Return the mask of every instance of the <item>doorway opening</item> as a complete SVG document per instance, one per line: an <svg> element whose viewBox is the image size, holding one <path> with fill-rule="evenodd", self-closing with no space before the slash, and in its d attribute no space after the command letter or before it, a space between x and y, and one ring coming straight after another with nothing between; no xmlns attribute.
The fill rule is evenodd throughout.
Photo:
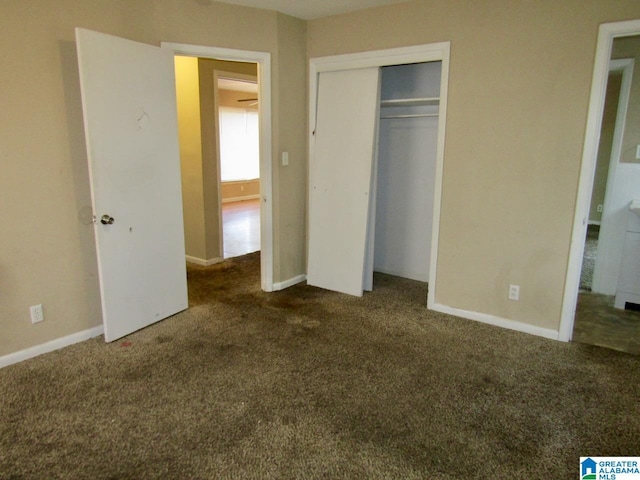
<svg viewBox="0 0 640 480"><path fill-rule="evenodd" d="M271 125L271 61L269 53L170 43L162 43L162 48L172 51L176 59L184 58L197 63L218 62L217 68L203 68L198 74L198 82L202 81L207 83L209 87L213 87L215 71L227 71L234 65L252 65L253 71L240 73L257 77L258 102L259 158L259 238L261 289L268 292L273 291L273 233ZM208 265L222 261L224 257L222 198L220 179L220 166L217 155L212 155L200 168L202 181L197 177L183 176L183 182L196 182L195 190L202 198L200 212L205 219L202 223L202 228L207 227L209 232L218 232L217 235L199 235L198 240L203 256L198 258ZM207 102L207 108L211 109L210 122L201 123L200 140L202 145L214 152L219 151L217 129L218 117L213 114L216 94L216 88L200 89L200 92L209 92L211 97ZM204 215L205 204L210 211L218 211L217 215ZM191 160L197 165L198 161L193 159L194 151L187 152ZM204 128L208 134L202 134ZM187 252L187 260L191 260Z"/></svg>
<svg viewBox="0 0 640 480"><path fill-rule="evenodd" d="M636 288L640 291L640 262L632 267L633 259L640 257L640 249L634 249L635 236L640 234L628 230L634 220L630 207L632 200L640 197L640 159L636 158L636 147L640 140L637 132L640 118L637 114L639 101L640 75L632 75L635 59L640 56L640 20L601 25L599 35L577 205L559 339L567 341L572 340L638 354L640 350L640 313L631 308L628 302L616 302L622 291ZM630 275L630 283L625 278L625 272Z"/></svg>
<svg viewBox="0 0 640 480"><path fill-rule="evenodd" d="M188 262L206 266L220 262L224 259L258 251L260 242L260 162L257 63L224 61L206 58L175 56L176 88L182 176L186 257Z"/></svg>
<svg viewBox="0 0 640 480"><path fill-rule="evenodd" d="M573 341L602 346L631 353L640 353L640 313L632 308L624 308L624 304L616 306L616 293L618 288L628 212L627 207L632 193L626 191L617 172L619 164L624 176L625 165L620 165L623 155L624 132L627 118L634 63L634 58L618 59L623 54L630 53L629 46L634 37L614 40L607 83L590 207L580 280L580 287L573 330ZM636 42L640 47L640 36Z"/></svg>

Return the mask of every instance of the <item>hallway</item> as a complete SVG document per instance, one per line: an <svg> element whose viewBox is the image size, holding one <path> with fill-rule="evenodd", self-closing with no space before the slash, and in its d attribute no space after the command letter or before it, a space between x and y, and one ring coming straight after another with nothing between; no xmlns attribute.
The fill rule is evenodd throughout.
<svg viewBox="0 0 640 480"><path fill-rule="evenodd" d="M224 257L225 259L243 255L260 250L260 199L253 199L244 201L225 203L223 205L223 233Z"/></svg>

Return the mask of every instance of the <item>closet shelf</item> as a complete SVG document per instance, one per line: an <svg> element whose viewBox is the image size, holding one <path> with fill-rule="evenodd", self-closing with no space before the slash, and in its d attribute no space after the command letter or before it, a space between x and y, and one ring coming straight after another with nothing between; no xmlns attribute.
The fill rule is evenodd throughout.
<svg viewBox="0 0 640 480"><path fill-rule="evenodd" d="M439 105L440 97L425 97L421 98L413 98L399 99L381 100L380 107L388 107L411 106L420 106Z"/></svg>

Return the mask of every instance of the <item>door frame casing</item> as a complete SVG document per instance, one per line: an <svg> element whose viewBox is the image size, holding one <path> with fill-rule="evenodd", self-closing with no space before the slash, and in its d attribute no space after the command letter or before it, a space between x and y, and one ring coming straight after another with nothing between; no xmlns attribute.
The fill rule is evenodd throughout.
<svg viewBox="0 0 640 480"><path fill-rule="evenodd" d="M272 148L272 131L271 124L272 120L271 95L271 54L267 52L262 52L167 42L162 42L160 47L171 51L176 55L240 62L258 63L259 112L260 158L260 194L261 204L260 209L261 287L263 291L272 292L274 288L273 273L273 201Z"/></svg>
<svg viewBox="0 0 640 480"><path fill-rule="evenodd" d="M615 38L631 36L640 34L640 20L606 23L600 24L594 66L583 152L570 247L562 309L558 335L558 339L562 341L570 341L572 337L579 286L582 258L584 253L585 239L598 150L606 90L612 46Z"/></svg>
<svg viewBox="0 0 640 480"><path fill-rule="evenodd" d="M427 299L427 308L434 309L435 303L440 216L444 155L450 48L450 42L427 44L364 52L311 58L309 65L309 120L308 145L309 163L313 163L315 138L313 134L315 130L316 121L318 76L321 72L326 72L406 64L438 61L442 62L440 98L435 177L434 198L429 285Z"/></svg>

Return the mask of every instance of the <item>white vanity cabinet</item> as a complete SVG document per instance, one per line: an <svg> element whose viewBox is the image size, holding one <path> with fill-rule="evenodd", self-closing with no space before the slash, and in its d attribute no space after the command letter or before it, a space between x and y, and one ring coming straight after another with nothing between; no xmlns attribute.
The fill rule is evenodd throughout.
<svg viewBox="0 0 640 480"><path fill-rule="evenodd" d="M633 200L629 207L627 228L625 236L620 273L616 293L614 307L624 309L627 303L640 304L640 200Z"/></svg>

